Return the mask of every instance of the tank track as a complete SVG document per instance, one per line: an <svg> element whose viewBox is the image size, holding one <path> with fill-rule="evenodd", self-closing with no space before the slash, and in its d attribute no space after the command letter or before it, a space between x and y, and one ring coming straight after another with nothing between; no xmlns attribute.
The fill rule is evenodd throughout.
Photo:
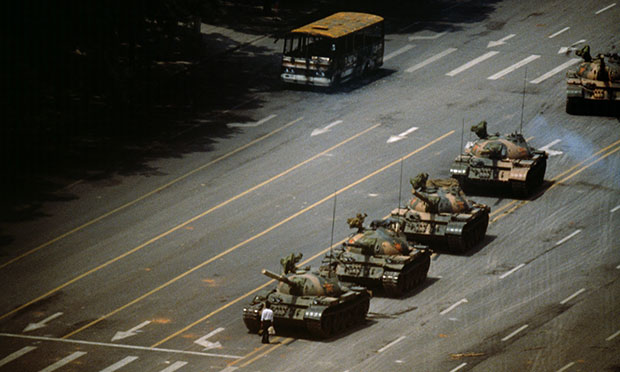
<svg viewBox="0 0 620 372"><path fill-rule="evenodd" d="M370 296L361 296L353 302L341 304L332 308L328 308L323 311L320 320L310 319L306 320L306 327L310 334L317 338L328 338L364 321L369 308Z"/></svg>
<svg viewBox="0 0 620 372"><path fill-rule="evenodd" d="M517 181L511 181L511 187L514 194L524 197L531 194L534 191L541 186L544 181L544 176L546 169L546 159L541 159L529 172L525 182Z"/></svg>
<svg viewBox="0 0 620 372"><path fill-rule="evenodd" d="M423 283L427 277L428 272L430 265L430 255L426 255L423 262L414 262L401 271L389 271L385 272L382 278L382 285L387 295L391 297L399 297Z"/></svg>
<svg viewBox="0 0 620 372"><path fill-rule="evenodd" d="M488 213L484 213L484 215L470 223L467 224L464 228L461 235L451 235L447 236L448 240L448 249L460 252L465 252L473 247L483 240L486 234L489 220L489 216Z"/></svg>

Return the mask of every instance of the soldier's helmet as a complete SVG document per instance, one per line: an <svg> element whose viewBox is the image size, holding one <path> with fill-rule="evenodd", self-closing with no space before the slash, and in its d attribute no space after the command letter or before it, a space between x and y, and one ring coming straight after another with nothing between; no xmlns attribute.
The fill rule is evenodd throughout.
<svg viewBox="0 0 620 372"><path fill-rule="evenodd" d="M483 120L477 124L473 126L472 126L470 130L476 134L480 139L484 139L488 137L487 126L487 122Z"/></svg>

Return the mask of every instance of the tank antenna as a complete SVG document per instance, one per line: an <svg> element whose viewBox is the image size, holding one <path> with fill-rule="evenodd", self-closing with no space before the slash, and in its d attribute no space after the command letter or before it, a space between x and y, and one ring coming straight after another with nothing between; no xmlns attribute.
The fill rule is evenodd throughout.
<svg viewBox="0 0 620 372"><path fill-rule="evenodd" d="M522 128L523 118L524 108L525 94L526 90L527 72L527 67L525 67L524 80L523 87L522 102L521 113L520 124L520 128L519 133L522 134Z"/></svg>
<svg viewBox="0 0 620 372"><path fill-rule="evenodd" d="M463 152L463 146L464 128L464 118L462 118L462 124L461 141L459 150L459 154L462 154Z"/></svg>
<svg viewBox="0 0 620 372"><path fill-rule="evenodd" d="M398 209L402 208L401 207L401 202L402 186L403 168L403 158L401 158L400 171L399 191L398 200Z"/></svg>
<svg viewBox="0 0 620 372"><path fill-rule="evenodd" d="M330 243L329 250L330 248L329 263L329 269L331 272L332 268L332 257L333 253L332 251L333 241L334 231L335 221L336 207L337 193L337 189L335 189L334 194L334 201L333 208L332 223L331 234Z"/></svg>

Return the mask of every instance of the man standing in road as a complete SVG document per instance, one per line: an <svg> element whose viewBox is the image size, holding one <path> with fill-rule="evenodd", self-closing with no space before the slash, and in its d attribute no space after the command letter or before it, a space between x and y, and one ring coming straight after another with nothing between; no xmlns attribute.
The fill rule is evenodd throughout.
<svg viewBox="0 0 620 372"><path fill-rule="evenodd" d="M267 302L264 307L261 314L262 336L262 343L269 344L269 328L272 324L273 320L273 312L270 308L270 304Z"/></svg>

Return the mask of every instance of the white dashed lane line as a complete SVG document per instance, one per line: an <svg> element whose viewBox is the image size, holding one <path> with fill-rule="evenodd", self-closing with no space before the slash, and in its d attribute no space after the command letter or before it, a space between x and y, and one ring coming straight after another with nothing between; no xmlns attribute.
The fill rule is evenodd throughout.
<svg viewBox="0 0 620 372"><path fill-rule="evenodd" d="M534 84L538 84L546 80L552 76L558 73L563 71L567 68L577 63L582 60L579 58L574 58L560 65L530 82L530 83Z"/></svg>
<svg viewBox="0 0 620 372"><path fill-rule="evenodd" d="M457 48L449 48L445 50L419 63L405 70L405 71L409 73L413 72L446 56L458 50Z"/></svg>
<svg viewBox="0 0 620 372"><path fill-rule="evenodd" d="M555 245L557 246L562 244L575 236L581 232L581 229L578 229L566 237L557 242L556 243Z"/></svg>
<svg viewBox="0 0 620 372"><path fill-rule="evenodd" d="M595 12L596 16L597 15L610 9L616 5L616 3L613 3Z"/></svg>
<svg viewBox="0 0 620 372"><path fill-rule="evenodd" d="M18 358L36 349L36 347L31 346L27 346L7 356L1 360L0 361L0 367L5 365Z"/></svg>
<svg viewBox="0 0 620 372"><path fill-rule="evenodd" d="M560 304L564 305L565 304L577 296L585 291L585 288L582 288L576 292L568 297L561 301Z"/></svg>
<svg viewBox="0 0 620 372"><path fill-rule="evenodd" d="M551 39L569 30L570 28L571 27L566 27L554 33L547 38Z"/></svg>
<svg viewBox="0 0 620 372"><path fill-rule="evenodd" d="M521 268L525 266L525 264L521 263L523 264L520 264L514 268L500 276L500 277L498 278L503 279L515 272Z"/></svg>
<svg viewBox="0 0 620 372"><path fill-rule="evenodd" d="M567 370L568 368L572 367L575 363L576 362L571 362L569 363L563 367L556 371L557 372L563 372Z"/></svg>
<svg viewBox="0 0 620 372"><path fill-rule="evenodd" d="M452 305L446 309L439 313L442 315L444 315L456 308L458 306L464 303L465 303L469 302L465 298L458 301L458 302Z"/></svg>
<svg viewBox="0 0 620 372"><path fill-rule="evenodd" d="M452 77L468 69L469 69L478 64L498 54L500 52L494 51L490 51L474 59L455 69L445 74L448 76Z"/></svg>
<svg viewBox="0 0 620 372"><path fill-rule="evenodd" d="M389 54L385 56L384 56L383 60L384 62L403 53L404 53L411 49L415 47L415 45L409 44L408 44Z"/></svg>
<svg viewBox="0 0 620 372"><path fill-rule="evenodd" d="M519 68L541 57L539 56L541 55L529 55L531 56L527 57L520 61L506 68L487 78L489 80L496 80L504 76L509 73L514 71Z"/></svg>
<svg viewBox="0 0 620 372"><path fill-rule="evenodd" d="M461 369L467 365L467 362L466 364L465 362L460 365L449 371L451 372L455 372Z"/></svg>
<svg viewBox="0 0 620 372"><path fill-rule="evenodd" d="M522 326L508 335L501 339L501 341L505 342L506 341L513 337L527 328L529 326L526 324Z"/></svg>
<svg viewBox="0 0 620 372"><path fill-rule="evenodd" d="M617 206L610 210L610 213L613 213L619 210L620 210L620 205Z"/></svg>

